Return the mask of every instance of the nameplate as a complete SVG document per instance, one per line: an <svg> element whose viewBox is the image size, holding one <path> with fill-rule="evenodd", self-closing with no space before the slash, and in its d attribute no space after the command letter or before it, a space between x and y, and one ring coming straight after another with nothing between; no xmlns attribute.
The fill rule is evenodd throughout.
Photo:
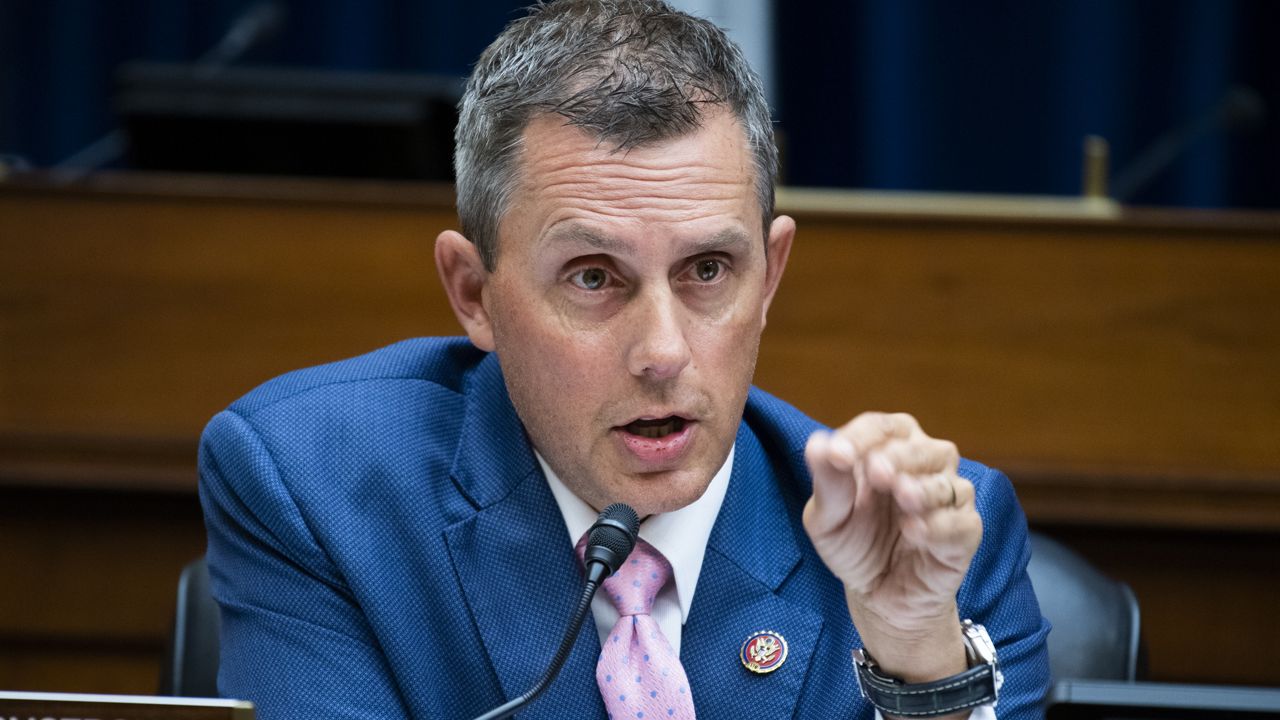
<svg viewBox="0 0 1280 720"><path fill-rule="evenodd" d="M253 703L237 700L146 696L19 692L0 691L0 720L254 720Z"/></svg>

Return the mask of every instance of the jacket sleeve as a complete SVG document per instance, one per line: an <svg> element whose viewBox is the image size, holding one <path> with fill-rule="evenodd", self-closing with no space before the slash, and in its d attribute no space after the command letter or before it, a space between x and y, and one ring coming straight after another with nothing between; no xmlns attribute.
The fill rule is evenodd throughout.
<svg viewBox="0 0 1280 720"><path fill-rule="evenodd" d="M202 436L199 455L200 493L208 535L207 556L214 596L221 608L221 654L218 684L221 695L254 701L260 720L312 717L389 720L408 716L384 655L347 585L307 525L266 443L245 418L228 410L213 418Z"/></svg>
<svg viewBox="0 0 1280 720"><path fill-rule="evenodd" d="M959 473L974 482L977 492L977 506L983 520L983 539L958 594L958 602L962 615L984 625L994 641L1004 679L995 713L1002 720L1043 717L1043 704L1049 689L1050 677L1046 640L1050 627L1042 616L1027 570L1031 552L1026 520L1008 478L1001 472L965 461Z"/></svg>

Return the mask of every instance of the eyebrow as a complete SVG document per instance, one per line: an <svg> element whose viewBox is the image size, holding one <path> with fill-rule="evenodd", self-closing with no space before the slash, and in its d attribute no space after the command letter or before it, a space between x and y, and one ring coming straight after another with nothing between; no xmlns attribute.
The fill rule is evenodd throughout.
<svg viewBox="0 0 1280 720"><path fill-rule="evenodd" d="M601 252L624 254L634 249L632 243L616 238L599 234L579 226L566 226L555 230L544 239L548 245L584 244ZM743 231L732 229L724 229L707 238L692 241L682 253L689 256L743 249L751 241Z"/></svg>
<svg viewBox="0 0 1280 720"><path fill-rule="evenodd" d="M570 225L555 229L544 239L548 245L584 244L602 252L621 254L631 249L631 244L616 238L601 235L580 226Z"/></svg>
<svg viewBox="0 0 1280 720"><path fill-rule="evenodd" d="M699 255L709 253L736 250L740 252L746 249L750 242L749 238L743 231L731 229L725 229L708 238L695 241L686 253L688 255Z"/></svg>

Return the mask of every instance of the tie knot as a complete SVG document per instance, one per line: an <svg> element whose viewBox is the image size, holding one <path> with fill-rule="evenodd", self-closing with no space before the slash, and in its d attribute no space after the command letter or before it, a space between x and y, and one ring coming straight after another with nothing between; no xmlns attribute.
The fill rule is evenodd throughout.
<svg viewBox="0 0 1280 720"><path fill-rule="evenodd" d="M672 571L667 559L654 547L642 539L637 539L635 548L618 570L604 581L602 588L621 616L644 615L650 614L656 595L670 578ZM579 542L577 547L580 560L584 555L585 542Z"/></svg>

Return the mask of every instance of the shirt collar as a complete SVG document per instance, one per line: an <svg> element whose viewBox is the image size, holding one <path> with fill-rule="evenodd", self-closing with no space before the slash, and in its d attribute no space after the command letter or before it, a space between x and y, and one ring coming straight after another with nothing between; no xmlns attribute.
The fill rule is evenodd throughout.
<svg viewBox="0 0 1280 720"><path fill-rule="evenodd" d="M649 516L641 523L639 536L657 549L670 563L681 613L681 624L687 621L709 538L727 490L736 445L731 447L725 462L715 474L702 496L688 505L673 511ZM575 545L596 520L599 513L578 497L561 481L536 448L535 455L541 467L568 529L570 543Z"/></svg>

